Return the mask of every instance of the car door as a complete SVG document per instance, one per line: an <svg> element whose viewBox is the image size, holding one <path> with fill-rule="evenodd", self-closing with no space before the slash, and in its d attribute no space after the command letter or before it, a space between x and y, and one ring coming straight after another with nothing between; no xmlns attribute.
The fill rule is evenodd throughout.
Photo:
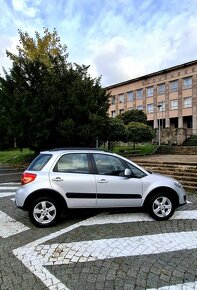
<svg viewBox="0 0 197 290"><path fill-rule="evenodd" d="M68 153L61 156L57 162L53 169L50 173L50 180L52 188L58 192L59 192L66 198L67 204L69 208L82 208L91 207L91 208L96 206L96 187L95 176L91 172L91 168L89 158L87 153Z"/></svg>
<svg viewBox="0 0 197 290"><path fill-rule="evenodd" d="M97 202L97 207L134 207L142 205L142 183L141 178L133 176L129 178L124 176L124 171L127 167L125 162L116 156L106 154L98 153L93 154L93 158L96 168L96 180Z"/></svg>

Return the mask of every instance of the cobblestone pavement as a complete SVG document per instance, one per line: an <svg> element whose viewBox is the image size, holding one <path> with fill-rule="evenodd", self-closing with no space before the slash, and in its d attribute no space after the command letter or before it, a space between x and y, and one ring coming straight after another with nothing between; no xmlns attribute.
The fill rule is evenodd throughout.
<svg viewBox="0 0 197 290"><path fill-rule="evenodd" d="M59 289L82 290L105 289L127 290L156 289L166 290L187 289L197 289L197 195L193 194L188 195L188 204L178 209L170 220L163 222L154 221L145 213L128 210L84 211L74 211L56 227L44 229L37 228L30 223L26 212L17 209L14 204L14 193L19 184L14 182L7 184L0 184L0 289L21 290Z"/></svg>

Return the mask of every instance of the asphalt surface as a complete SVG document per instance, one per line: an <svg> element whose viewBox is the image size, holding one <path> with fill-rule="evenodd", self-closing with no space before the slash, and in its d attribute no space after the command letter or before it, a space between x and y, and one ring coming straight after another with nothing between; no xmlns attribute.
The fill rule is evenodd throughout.
<svg viewBox="0 0 197 290"><path fill-rule="evenodd" d="M15 207L14 200L14 194L20 183L14 181L15 177L19 182L21 172L5 167L0 169L0 177L2 181L0 185L0 290L43 290L47 289L52 290L58 289L73 290L123 290L161 289L159 290L197 289L197 195L189 194L187 198L189 203L177 209L172 219L162 222L152 220L146 213L129 210L73 211L56 226L51 228L41 229L36 227L29 221L27 213Z"/></svg>
<svg viewBox="0 0 197 290"><path fill-rule="evenodd" d="M0 164L0 183L15 182L19 182L21 178L22 173L24 170L20 168L21 169L17 168L14 168L9 166L5 166Z"/></svg>

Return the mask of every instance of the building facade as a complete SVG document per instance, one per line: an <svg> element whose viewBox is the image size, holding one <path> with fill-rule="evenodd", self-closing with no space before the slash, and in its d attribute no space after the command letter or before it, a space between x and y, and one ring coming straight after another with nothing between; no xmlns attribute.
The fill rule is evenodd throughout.
<svg viewBox="0 0 197 290"><path fill-rule="evenodd" d="M110 117L114 117L128 110L134 109L143 110L147 115L148 124L155 128L183 128L187 129L187 135L197 135L197 60L196 60L153 73L113 85L107 87L107 91L111 93L109 112Z"/></svg>

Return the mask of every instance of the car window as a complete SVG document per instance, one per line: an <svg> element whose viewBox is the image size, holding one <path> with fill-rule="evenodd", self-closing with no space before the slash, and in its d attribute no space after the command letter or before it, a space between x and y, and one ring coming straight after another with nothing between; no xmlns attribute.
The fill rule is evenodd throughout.
<svg viewBox="0 0 197 290"><path fill-rule="evenodd" d="M138 178L141 178L147 175L142 171L133 165L127 162L127 165L129 169L131 169L132 172L134 176Z"/></svg>
<svg viewBox="0 0 197 290"><path fill-rule="evenodd" d="M52 155L53 154L39 154L33 161L29 166L27 169L28 170L35 171L39 171L43 169L43 168L48 162L51 159Z"/></svg>
<svg viewBox="0 0 197 290"><path fill-rule="evenodd" d="M114 156L103 154L93 154L97 170L98 174L104 175L108 175L123 176L124 174L125 167L124 165L119 158Z"/></svg>
<svg viewBox="0 0 197 290"><path fill-rule="evenodd" d="M72 153L68 154L62 155L55 166L53 171L57 172L74 173L89 173L88 162L87 154L83 153Z"/></svg>

